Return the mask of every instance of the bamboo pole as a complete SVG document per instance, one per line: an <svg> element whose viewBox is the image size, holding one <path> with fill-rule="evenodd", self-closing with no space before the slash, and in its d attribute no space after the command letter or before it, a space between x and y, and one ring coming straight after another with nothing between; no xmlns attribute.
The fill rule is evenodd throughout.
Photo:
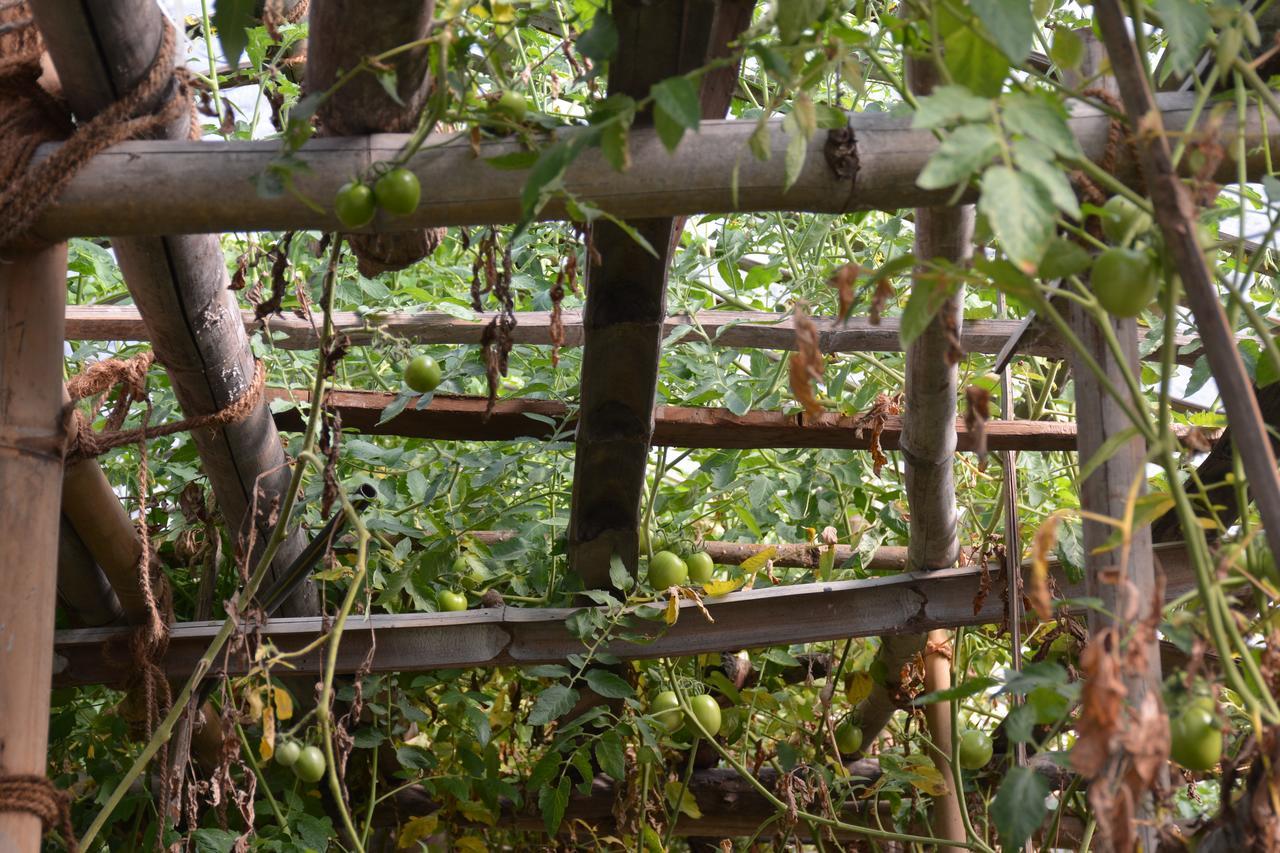
<svg viewBox="0 0 1280 853"><path fill-rule="evenodd" d="M666 316L662 328L663 339L680 332L670 343L704 343L713 347L791 351L796 348L794 315L760 311L715 310ZM394 335L414 344L480 344L485 327L497 315L482 311L469 320L440 312L392 312L334 312L335 332L345 335L353 345L375 345ZM831 317L811 317L818 330L820 352L901 352L899 317L886 317L877 325L862 317L853 317L843 322ZM128 305L80 305L67 307L67 340L148 341L150 334L136 307ZM318 333L310 321L290 314L271 318L265 326L249 311L240 312L247 334L262 329L274 347L286 350L314 350L318 345ZM961 348L968 353L999 353L1022 323L1016 320L965 320L961 329ZM512 338L517 345L550 345L552 341L551 313L547 311L517 312ZM1039 322L1020 340L1017 353L1063 359L1069 351L1052 328ZM560 319L565 337L560 347L581 347L584 339L583 311L565 308ZM1196 350L1175 355L1179 364L1190 366L1203 354ZM1159 362L1163 356L1161 348L1144 355L1145 360ZM1174 343L1180 350L1194 339L1179 334Z"/></svg>
<svg viewBox="0 0 1280 853"><path fill-rule="evenodd" d="M64 607L73 625L88 627L98 627L115 623L123 619L123 611L108 579L75 529L63 513L60 517L57 562L57 590L59 603Z"/></svg>
<svg viewBox="0 0 1280 853"><path fill-rule="evenodd" d="M35 251L6 251L0 270L0 485L0 667L0 775L45 774L52 670L62 458L65 439L62 399L62 330L66 285L67 245L59 244ZM39 818L27 812L0 811L0 850L27 853L40 850L42 830Z"/></svg>
<svg viewBox="0 0 1280 853"><path fill-rule="evenodd" d="M212 413L236 401L252 384L256 371L218 240L214 235L202 234L195 236L113 240L113 247L126 283L147 324L158 361L165 366L179 402L187 416ZM155 0L115 0L87 5L71 0L39 0L32 9L73 110L81 117L92 116L129 90L145 74L159 50L166 20ZM240 423L221 428L196 430L192 435L226 521L234 532L243 536L249 529L248 516L255 488L259 489L257 543L267 540L271 505L287 482L283 449L265 402ZM318 612L314 586L308 585L290 602L288 612L299 615ZM303 545L296 531L282 546L273 568L283 571ZM169 139L186 139L191 118L184 113L165 131ZM145 177L128 192L137 199ZM182 181L182 195L200 192ZM173 229L161 228L154 233L172 233Z"/></svg>
<svg viewBox="0 0 1280 853"><path fill-rule="evenodd" d="M908 564L910 570L949 568L955 564L960 553L954 471L957 433L950 427L957 411L958 341L963 321L964 288L960 284L942 301L930 324L906 350L905 379L906 402L900 443L905 465L905 489L910 510ZM963 266L972 259L975 212L972 204L956 207L915 209L915 252L917 264L912 289L951 286L925 266L939 260ZM933 830L937 838L963 842L968 838L951 768L952 743L951 704L944 702L926 706L925 716L932 747L929 754L944 781L945 791L933 801ZM950 633L940 628L920 638L926 692L951 688ZM938 83L937 69L929 58L906 58L907 83L916 95L929 94ZM906 660L880 656L888 669L899 670ZM864 729L864 743L870 743L875 734ZM949 853L960 849L943 844L938 848Z"/></svg>
<svg viewBox="0 0 1280 853"><path fill-rule="evenodd" d="M1086 352L1073 354L1070 361L1075 387L1078 453L1081 466L1095 458L1110 438L1133 426L1128 416L1087 363L1086 355L1100 366L1113 387L1125 388L1124 373L1138 374L1138 329L1134 318L1110 318L1106 330L1074 299L1066 305L1066 319ZM1125 548L1105 548L1113 532L1112 526L1085 519L1082 531L1088 594L1100 600L1101 606L1088 611L1089 642L1103 642L1100 633L1114 627L1124 636L1135 626L1152 618L1153 594L1156 588L1155 565L1150 524L1133 525ZM1078 486L1081 510L1115 519L1126 518L1132 491L1135 499L1146 493L1146 442L1139 436L1116 449ZM1130 708L1137 708L1145 696L1161 697L1161 664L1158 643L1153 631L1142 652L1146 664L1135 673L1126 665L1122 676L1127 694L1123 702ZM1117 79L1102 75L1108 57L1090 29L1077 30L1086 43L1085 61L1076 74L1114 92ZM1153 820L1156 808L1150 796L1132 804L1135 835L1142 849L1155 850L1161 835ZM1108 344L1108 334L1118 342L1121 354L1118 358ZM1212 340L1205 335L1210 361L1214 363ZM1203 269L1204 260L1197 246L1196 261ZM1130 643L1142 642L1140 635L1129 639ZM1102 18L1103 28L1116 25ZM1275 476L1274 458L1270 474Z"/></svg>
<svg viewBox="0 0 1280 853"><path fill-rule="evenodd" d="M787 210L833 213L951 204L954 190L921 190L915 182L938 143L930 131L910 128L910 120L881 113L854 113L850 118L861 166L855 180L838 178L826 161L824 137L815 135L795 184L786 190L785 162L788 139L778 119L767 123L770 159L759 162L747 149L755 121L705 121L698 133L687 134L676 151L669 154L652 129L637 129L631 135L631 168L617 173L595 147L585 150L563 177L565 191L623 219L716 213ZM296 155L300 168L291 175L295 192L263 198L253 182L279 161L279 141L134 141L112 147L86 164L35 224L34 233L49 240L78 235L129 236L259 230L335 230L341 226L329 208L313 209L311 199L330 200L343 183L377 163L395 159L407 139L404 135L386 134L361 137L311 139ZM482 140L477 158L467 132L433 138L407 163L430 193L414 214L393 220L377 219L367 230L409 230L430 226L493 224L519 221L526 172L497 170L486 161L523 150L517 141ZM1265 151L1280 146L1280 124L1263 122L1260 109L1250 106L1243 129L1231 113L1216 126L1206 114L1197 128L1222 142L1224 156L1214 177L1225 182L1237 179L1236 134L1243 134L1246 173L1254 179L1268 172ZM1087 156L1096 162L1104 157L1110 118L1092 107L1078 105L1068 123ZM1167 126L1182 126L1191 120L1195 96L1175 93L1157 97ZM1132 185L1140 181L1124 145L1115 174ZM543 219L565 218L565 201L556 197L543 210ZM61 11L71 0L47 0L36 7ZM144 0L115 0L124 7L140 15ZM73 40L66 49L77 49L86 42Z"/></svg>

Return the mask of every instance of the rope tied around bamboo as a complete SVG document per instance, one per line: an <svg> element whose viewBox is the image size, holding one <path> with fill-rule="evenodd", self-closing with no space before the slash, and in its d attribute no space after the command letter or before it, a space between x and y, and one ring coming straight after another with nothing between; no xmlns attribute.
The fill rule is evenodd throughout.
<svg viewBox="0 0 1280 853"><path fill-rule="evenodd" d="M149 69L132 91L87 121L73 126L67 104L41 83L43 42L26 1L0 8L0 243L0 247L41 242L27 235L30 227L57 198L79 170L101 151L122 141L148 135L164 127L185 112L192 114L192 138L199 136L186 70L174 67L175 35L173 27L166 23L160 47ZM32 163L39 145L58 140L67 140L41 161ZM150 106L168 91L168 95L157 109Z"/></svg>
<svg viewBox="0 0 1280 853"><path fill-rule="evenodd" d="M16 812L32 814L39 819L45 833L56 828L61 834L67 849L73 853L77 853L78 847L75 834L70 819L70 795L56 787L44 776L32 774L17 774L8 776L0 776L0 812Z"/></svg>
<svg viewBox="0 0 1280 853"><path fill-rule="evenodd" d="M129 640L134 675L129 686L129 701L141 704L144 733L150 738L161 720L169 713L173 700L170 686L160 663L169 645L169 627L173 620L171 590L153 552L146 521L149 478L147 439L198 429L225 426L242 421L258 407L265 384L265 364L258 361L253 382L237 399L213 413L183 419L153 427L149 424L153 408L147 391L147 374L156 357L149 351L128 359L107 359L90 365L67 382L68 397L66 459L92 458L119 446L136 445L138 452L138 531L140 547L136 576L147 614L146 623L137 627ZM103 430L93 430L88 416L74 405L85 398L99 398L118 385L120 390ZM160 753L162 800L168 802L171 782L166 743ZM123 424L134 402L144 404L142 425L124 430Z"/></svg>

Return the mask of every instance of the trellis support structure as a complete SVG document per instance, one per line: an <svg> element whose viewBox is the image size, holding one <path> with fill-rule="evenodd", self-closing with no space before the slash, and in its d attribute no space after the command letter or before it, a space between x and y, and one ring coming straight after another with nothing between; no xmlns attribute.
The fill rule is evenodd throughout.
<svg viewBox="0 0 1280 853"><path fill-rule="evenodd" d="M66 433L62 399L62 331L66 292L67 246L63 243L32 251L6 250L0 268L0 485L0 669L0 776L31 774L43 777L46 770L52 665L63 458ZM0 850L16 853L34 853L41 848L42 825L35 813L0 810Z"/></svg>
<svg viewBox="0 0 1280 853"><path fill-rule="evenodd" d="M185 236L113 239L112 245L129 291L147 323L157 359L168 371L175 395L187 416L210 414L231 404L253 385L255 368L218 237L212 233ZM35 0L31 7L72 109L82 118L92 116L125 95L143 78L159 53L167 22L155 0L112 0L91 4L60 0ZM241 534L250 529L246 520L258 489L258 543L267 539L270 505L288 480L283 448L265 403L260 403L243 421L220 428L195 430L192 435L228 527ZM288 613L299 616L318 612L314 587L308 583L289 603ZM283 542L274 565L283 571L304 544L296 531ZM192 117L183 111L164 131L168 139L187 139Z"/></svg>

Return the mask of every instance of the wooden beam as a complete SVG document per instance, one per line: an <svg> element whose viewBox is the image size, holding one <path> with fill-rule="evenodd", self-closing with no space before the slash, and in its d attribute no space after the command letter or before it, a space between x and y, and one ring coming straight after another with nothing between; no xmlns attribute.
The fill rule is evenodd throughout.
<svg viewBox="0 0 1280 853"><path fill-rule="evenodd" d="M6 250L0 268L0 551L0 707L0 775L46 775L50 696L46 688L52 672L52 640L55 616L61 485L66 424L62 404L62 329L66 288L67 244L61 243L35 251ZM0 810L0 850L28 853L41 850L41 819L30 812Z"/></svg>
<svg viewBox="0 0 1280 853"><path fill-rule="evenodd" d="M638 570L640 512L654 424L654 411L666 305L667 271L685 221L683 217L634 219L624 226L601 219L592 225L586 263L586 305L583 317L583 352L572 496L568 526L568 565L588 589L608 587L611 558L616 554L634 575ZM618 34L618 50L609 63L608 93L642 99L663 79L695 70L728 53L728 45L749 25L755 0L662 0L648 3L620 0L611 7ZM723 119L736 85L739 70L736 63L710 72L699 81L702 117ZM633 129L652 126L652 116L646 112L637 115ZM651 249L642 246L633 235L640 234Z"/></svg>
<svg viewBox="0 0 1280 853"><path fill-rule="evenodd" d="M148 327L158 362L165 366L178 401L187 416L213 413L234 402L253 385L256 369L228 275L220 240L210 233L190 236L113 240L112 246L129 290ZM73 110L82 118L92 116L131 90L146 73L160 49L167 20L155 0L113 0L85 5L75 0L41 0L32 9ZM271 505L289 479L283 449L265 402L239 423L224 428L196 430L191 434L227 524L239 534L247 530L246 518L256 488L260 490L257 542L266 541ZM307 585L287 604L287 612L296 616L318 612L314 586ZM284 571L304 543L296 532L284 542L277 555L274 569ZM183 111L165 131L169 140L186 140L191 117ZM160 141L137 144L160 145L202 145L198 143ZM174 234L180 228L158 228L152 234Z"/></svg>
<svg viewBox="0 0 1280 853"><path fill-rule="evenodd" d="M704 602L715 622L708 622L691 602L683 602L677 624L667 627L660 621L642 622L635 628L655 637L648 643L612 642L608 652L632 660L816 642L853 637L917 634L934 628L999 623L1004 619L1004 602L999 594L982 595L982 569L973 566L857 580L798 584L732 593ZM337 657L338 673L354 673L373 647L372 672L412 672L438 669L559 663L582 650L582 642L568 631L564 621L575 609L498 607L461 612L379 614L348 621ZM54 683L58 686L118 682L129 674L128 629L88 628L57 632ZM187 676L222 623L202 622L173 625L164 667L171 678ZM272 619L262 626L260 637L282 651L297 650L331 628L322 617ZM1195 589L1194 574L1179 543L1158 549L1168 582L1165 595L1170 598ZM301 674L319 674L326 650L323 646L290 661ZM1058 567L1052 569L1062 596L1076 600L1085 594L1084 584L1073 584ZM234 654L229 661L228 674L243 674L252 662ZM991 570L992 590L1001 589L1002 571Z"/></svg>
<svg viewBox="0 0 1280 853"><path fill-rule="evenodd" d="M861 167L855 182L837 177L825 160L823 135L816 135L795 184L785 190L786 139L779 118L768 122L769 160L760 162L747 151L755 121L707 121L669 154L652 129L638 129L631 134L631 169L616 173L597 149L586 149L564 176L565 190L621 218L780 210L838 213L862 209L895 209L951 203L953 189L924 191L915 182L939 143L929 130L912 130L909 118L879 112L851 115ZM33 233L48 240L83 235L127 236L257 230L336 230L341 226L328 208L314 210L307 199L330 199L349 176L396 157L407 138L402 134L309 140L296 157L303 167L292 173L294 192L263 198L253 183L279 158L280 144L274 140L217 142L135 141L112 147L86 164L36 223ZM408 163L431 196L413 215L391 221L377 220L367 229L404 230L433 226L509 223L520 219L524 173L496 170L485 161L522 150L518 141L484 140L477 158L467 132L431 140ZM1221 141L1224 156L1215 177L1224 182L1237 181L1236 151L1246 151L1245 173L1252 179L1267 173L1265 151L1280 146L1280 124L1264 124L1257 107L1249 107L1242 129L1230 113L1211 131L1215 117L1201 116L1200 130ZM1081 104L1068 122L1087 156L1099 161L1107 148L1109 117ZM1158 97L1166 126L1182 127L1191 119L1195 95L1174 93ZM1125 146L1115 173L1130 184L1139 180ZM565 218L564 201L554 198L541 214L545 219ZM54 0L48 6L60 8L71 0Z"/></svg>
<svg viewBox="0 0 1280 853"><path fill-rule="evenodd" d="M439 312L396 312L378 313L334 312L335 332L346 335L354 345L370 345L394 335L415 344L480 344L483 330L495 314L478 312L473 319L463 319ZM762 311L709 311L667 316L662 325L663 340L685 326L677 342L703 342L716 347L791 351L795 348L793 316ZM66 335L68 340L145 341L150 335L136 307L125 305L79 305L66 308ZM858 316L841 323L831 317L815 317L821 352L901 352L899 317L883 318L878 325ZM961 331L961 348L968 353L997 354L1020 326L1020 320L966 320ZM318 347L318 332L311 322L289 314L270 318L268 329L272 346L287 350L309 350ZM512 339L519 345L551 345L551 312L519 312ZM1017 348L1020 354L1064 359L1069 352L1051 328L1037 323ZM581 347L583 342L583 311L575 309L563 310L564 347ZM249 310L240 312L247 333L253 333L263 326ZM1177 354L1178 363L1191 366L1201 353ZM1159 363L1163 353L1158 348L1144 358ZM1194 340L1188 336L1177 336L1179 349Z"/></svg>
<svg viewBox="0 0 1280 853"><path fill-rule="evenodd" d="M556 401L518 398L499 400L489 421L482 420L487 401L479 397L436 395L425 409L408 408L383 424L378 424L383 409L397 397L380 391L329 391L328 404L342 416L343 427L364 434L451 440L500 441L524 438L570 440L577 418L567 405ZM739 416L720 408L658 406L655 412L654 445L688 448L817 448L865 450L871 446L871 429L856 416L826 414L815 420L802 419L801 415L758 410ZM989 450L1067 451L1076 449L1076 424L1056 421L994 420L986 424L986 442ZM304 417L298 409L281 407L284 401L306 402L309 396L306 390L267 388L265 397L276 404L275 420L282 431L302 431ZM879 439L884 450L896 450L900 447L901 419L888 416ZM956 421L957 450L974 451L975 439L961 419ZM1189 429L1177 426L1174 434L1185 436Z"/></svg>

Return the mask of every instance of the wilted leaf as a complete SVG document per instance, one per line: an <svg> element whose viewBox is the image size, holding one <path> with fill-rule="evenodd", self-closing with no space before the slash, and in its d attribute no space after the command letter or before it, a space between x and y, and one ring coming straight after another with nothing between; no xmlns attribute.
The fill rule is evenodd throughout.
<svg viewBox="0 0 1280 853"><path fill-rule="evenodd" d="M1056 513L1048 516L1038 529L1033 539L1032 552L1031 580L1027 595L1041 621L1051 621L1053 617L1052 608L1052 600L1048 584L1048 559L1053 550L1057 540L1057 530L1062 517Z"/></svg>
<svg viewBox="0 0 1280 853"><path fill-rule="evenodd" d="M846 678L845 693L848 702L852 705L856 705L862 702L869 696L874 685L874 681L869 673L865 671L856 671L848 674Z"/></svg>
<svg viewBox="0 0 1280 853"><path fill-rule="evenodd" d="M292 718L294 711L290 694L282 687L276 686L274 689L274 701L276 717L280 720L288 720Z"/></svg>
<svg viewBox="0 0 1280 853"><path fill-rule="evenodd" d="M740 564L741 570L745 573L755 572L764 567L768 561L772 560L777 554L777 545L770 545L763 548L749 557Z"/></svg>
<svg viewBox="0 0 1280 853"><path fill-rule="evenodd" d="M808 316L805 303L797 303L794 317L795 325L795 351L789 357L788 365L790 385L793 394L803 407L808 417L816 418L825 412L821 404L814 395L811 382L822 380L826 362L820 350L818 331L816 326Z"/></svg>
<svg viewBox="0 0 1280 853"><path fill-rule="evenodd" d="M265 762L270 760L274 753L275 729L275 716L272 708L268 707L263 710L261 721L262 725L262 734L259 751L261 760Z"/></svg>
<svg viewBox="0 0 1280 853"><path fill-rule="evenodd" d="M706 595L710 597L717 597L725 595L736 590L741 587L744 579L740 579L714 580L704 584L703 589Z"/></svg>
<svg viewBox="0 0 1280 853"><path fill-rule="evenodd" d="M424 841L436 832L439 824L438 814L433 814L411 818L400 825L397 835L397 849L420 849L419 841Z"/></svg>

